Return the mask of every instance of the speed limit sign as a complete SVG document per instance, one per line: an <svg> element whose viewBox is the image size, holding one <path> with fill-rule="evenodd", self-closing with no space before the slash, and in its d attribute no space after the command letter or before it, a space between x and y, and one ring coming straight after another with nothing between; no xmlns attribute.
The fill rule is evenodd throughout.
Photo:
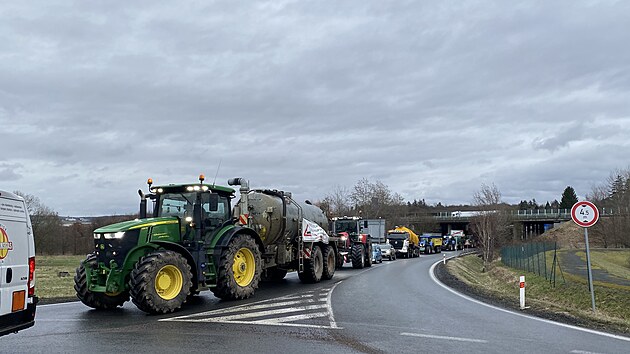
<svg viewBox="0 0 630 354"><path fill-rule="evenodd" d="M575 223L582 227L589 227L593 225L598 221L599 215L598 209L596 207L593 203L586 201L581 201L574 204L571 210L571 217Z"/></svg>

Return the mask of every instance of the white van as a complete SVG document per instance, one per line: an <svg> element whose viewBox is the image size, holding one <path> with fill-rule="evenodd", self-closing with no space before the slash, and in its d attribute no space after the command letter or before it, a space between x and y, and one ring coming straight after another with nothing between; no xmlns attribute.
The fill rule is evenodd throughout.
<svg viewBox="0 0 630 354"><path fill-rule="evenodd" d="M34 241L31 223L24 199L12 193L0 191L0 336L11 333L33 326L38 298L35 295L34 273L35 269L35 256Z"/></svg>

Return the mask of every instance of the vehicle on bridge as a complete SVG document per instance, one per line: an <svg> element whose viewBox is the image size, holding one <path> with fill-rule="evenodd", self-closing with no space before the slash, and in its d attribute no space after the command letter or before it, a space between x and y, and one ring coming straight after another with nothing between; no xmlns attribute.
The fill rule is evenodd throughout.
<svg viewBox="0 0 630 354"><path fill-rule="evenodd" d="M372 266L372 239L370 234L366 233L367 229L362 228L363 223L363 219L359 217L353 217L344 216L332 218L333 233L338 236L337 246L338 252L336 267L341 268L346 263L352 263L353 268L358 269Z"/></svg>
<svg viewBox="0 0 630 354"><path fill-rule="evenodd" d="M241 178L235 178L228 181L231 186L239 185L241 198L232 211L230 202L235 192L232 188L206 184L202 174L196 184L172 184L152 187L152 179L148 181L150 194L139 193L141 198L139 218L99 228L94 231L95 250L77 268L74 280L77 296L85 305L99 309L114 309L130 299L138 308L149 313L169 313L181 307L190 297L204 290L210 290L220 299L243 299L252 296L262 277L272 280L284 278L289 270L297 270L300 281L310 283L333 277L337 255L336 238L327 236L328 221L322 210L308 203L299 203L292 199L291 193L275 190L250 190L247 181ZM151 217L147 216L147 200L152 200L154 208Z"/></svg>
<svg viewBox="0 0 630 354"><path fill-rule="evenodd" d="M397 227L393 229L388 231L388 241L396 251L396 255L407 258L419 257L419 240L417 234L409 228L405 227Z"/></svg>

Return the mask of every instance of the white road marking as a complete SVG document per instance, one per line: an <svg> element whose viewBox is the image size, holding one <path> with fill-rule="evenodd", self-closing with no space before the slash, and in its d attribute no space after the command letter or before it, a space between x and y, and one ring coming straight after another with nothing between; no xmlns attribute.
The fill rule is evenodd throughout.
<svg viewBox="0 0 630 354"><path fill-rule="evenodd" d="M288 313L326 308L326 305L314 305L310 306L305 306L282 308L274 310L262 311L254 312L250 312L239 314L223 316L205 318L199 319L191 319L187 322L214 322L221 321L219 322L234 320L241 320L254 317L261 317Z"/></svg>
<svg viewBox="0 0 630 354"><path fill-rule="evenodd" d="M434 282L450 292L456 295L475 303L506 313L542 322L558 326L576 330L589 333L607 337L630 342L630 337L626 337L609 333L594 330L575 326L545 319L528 315L515 312L482 302L456 291L457 290L452 289L441 282L434 276L434 270L437 264L444 262L441 259L433 264L429 270L429 275ZM450 257L446 260L456 257L455 255Z"/></svg>
<svg viewBox="0 0 630 354"><path fill-rule="evenodd" d="M285 296L227 308L162 319L157 321L178 321L200 323L223 323L269 325L318 328L340 329L336 323L332 312L331 297L332 292L339 282L335 285L315 291L308 291L304 293ZM304 321L321 318L327 318L329 325L324 325L304 323L295 323L299 321Z"/></svg>
<svg viewBox="0 0 630 354"><path fill-rule="evenodd" d="M289 316L277 318L253 321L253 323L260 324L275 324L294 321L324 317L328 317L328 312L327 311L323 312L305 314Z"/></svg>
<svg viewBox="0 0 630 354"><path fill-rule="evenodd" d="M579 350L573 350L569 353L580 354L604 354L602 353L594 352Z"/></svg>
<svg viewBox="0 0 630 354"><path fill-rule="evenodd" d="M488 341L487 340L468 338L456 337L444 336L424 334L414 333L408 333L404 332L399 335L406 336L408 336L426 338L443 340L456 341L468 342L481 343L488 343Z"/></svg>

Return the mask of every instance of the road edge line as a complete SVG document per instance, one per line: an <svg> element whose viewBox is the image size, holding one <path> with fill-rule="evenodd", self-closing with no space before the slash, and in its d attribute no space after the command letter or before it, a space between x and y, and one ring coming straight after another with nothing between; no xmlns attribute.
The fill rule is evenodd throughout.
<svg viewBox="0 0 630 354"><path fill-rule="evenodd" d="M434 282L450 292L467 300L490 308L510 314L534 320L567 328L589 333L607 337L630 342L630 337L628 337L590 329L567 324L520 313L485 303L461 293L449 287L440 281L434 274L435 268L439 263L443 262L443 260L439 260L433 264L429 270L430 277ZM446 259L449 260L457 256L452 256Z"/></svg>

